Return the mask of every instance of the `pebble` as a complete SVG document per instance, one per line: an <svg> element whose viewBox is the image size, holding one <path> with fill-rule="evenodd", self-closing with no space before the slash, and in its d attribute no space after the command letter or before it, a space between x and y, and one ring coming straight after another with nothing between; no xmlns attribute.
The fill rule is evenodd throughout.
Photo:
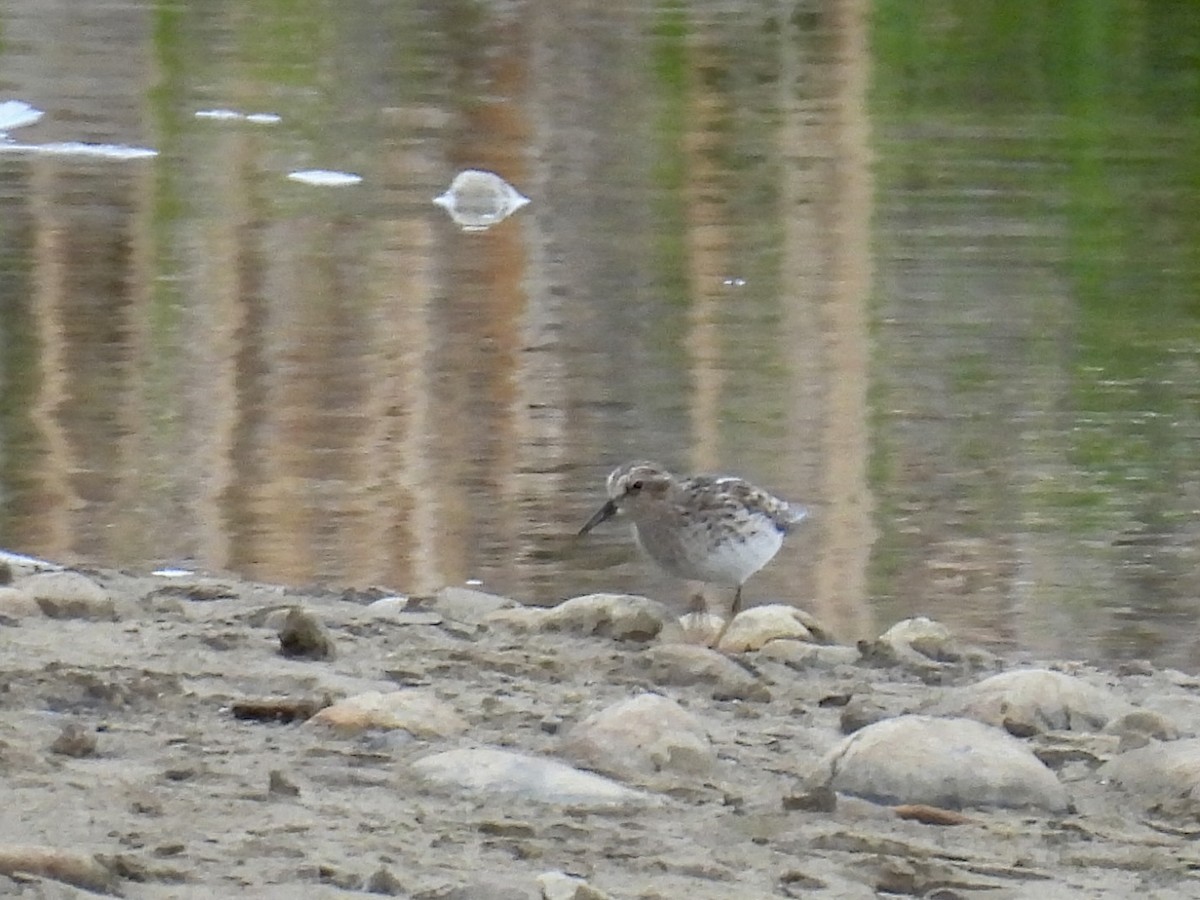
<svg viewBox="0 0 1200 900"><path fill-rule="evenodd" d="M512 795L549 804L579 809L607 809L615 807L660 805L662 800L651 794L625 786L614 780L549 759L512 751L488 748L462 748L439 753L422 758L413 764L414 771L431 781L477 794Z"/></svg>
<svg viewBox="0 0 1200 900"><path fill-rule="evenodd" d="M590 768L621 778L633 778L665 772L690 776L702 776L711 772L716 763L716 755L704 724L674 700L655 693L645 693L618 702L582 720L569 730L560 745L563 755Z"/></svg>
<svg viewBox="0 0 1200 900"><path fill-rule="evenodd" d="M609 637L615 640L644 642L652 639L661 632L668 618L668 614L662 605L647 598L635 595L601 593L575 597L551 608L525 607L498 610L485 617L485 624L499 625L525 631L566 632L581 636Z"/></svg>
<svg viewBox="0 0 1200 900"><path fill-rule="evenodd" d="M897 622L873 642L865 642L859 647L865 657L874 662L906 664L922 668L935 664L959 661L963 655L957 640L945 625L925 617L915 617Z"/></svg>
<svg viewBox="0 0 1200 900"><path fill-rule="evenodd" d="M1140 709L1135 709L1110 721L1105 727L1104 732L1119 737L1121 752L1145 746L1153 740L1162 741L1179 740L1180 734L1178 727L1166 716L1156 711Z"/></svg>
<svg viewBox="0 0 1200 900"><path fill-rule="evenodd" d="M1180 820L1193 826L1200 817L1200 737L1164 743L1155 743L1120 754L1097 770L1098 776L1105 782L1128 793L1139 806L1166 818Z"/></svg>
<svg viewBox="0 0 1200 900"><path fill-rule="evenodd" d="M972 684L950 690L921 710L936 715L965 717L1008 729L1015 734L1026 736L1053 730L1097 731L1105 727L1109 721L1130 711L1132 706L1107 689L1095 686L1082 678L1046 669L1024 669L1000 673Z"/></svg>
<svg viewBox="0 0 1200 900"><path fill-rule="evenodd" d="M923 804L952 809L968 807L1040 808L1058 812L1068 809L1067 793L1051 771L1019 739L972 719L905 715L870 724L839 742L820 762L810 778L810 785L827 784L835 790L878 802Z"/></svg>
<svg viewBox="0 0 1200 900"><path fill-rule="evenodd" d="M810 668L815 669L827 669L852 665L858 661L860 656L859 652L855 647L832 644L815 644L804 641L783 639L769 641L759 652L759 658L773 660L799 671Z"/></svg>
<svg viewBox="0 0 1200 900"><path fill-rule="evenodd" d="M718 646L721 651L736 653L760 649L770 642L779 639L787 639L805 641L815 641L814 635L804 622L809 616L799 609L781 604L772 604L747 609L738 614L729 625Z"/></svg>
<svg viewBox="0 0 1200 900"><path fill-rule="evenodd" d="M332 638L323 623L313 614L299 607L292 607L288 612L278 634L280 643L280 653L286 657L319 660L333 659L336 655Z"/></svg>
<svg viewBox="0 0 1200 900"><path fill-rule="evenodd" d="M48 749L53 753L77 758L91 757L96 755L98 747L98 742L95 732L84 728L76 723L67 723Z"/></svg>
<svg viewBox="0 0 1200 900"><path fill-rule="evenodd" d="M520 604L509 598L465 587L449 586L439 590L433 599L434 608L449 619L466 624L477 625L482 623L489 615L500 610L518 608Z"/></svg>
<svg viewBox="0 0 1200 900"><path fill-rule="evenodd" d="M79 619L95 621L114 621L118 618L113 597L95 581L80 573L71 571L48 571L33 574L17 580L13 586L31 597L45 616L55 619Z"/></svg>
<svg viewBox="0 0 1200 900"><path fill-rule="evenodd" d="M540 889L542 900L610 900L610 895L591 886L585 879L569 875L560 871L550 871L537 876L536 881Z"/></svg>
<svg viewBox="0 0 1200 900"><path fill-rule="evenodd" d="M322 709L309 719L309 723L329 726L345 734L359 733L368 729L403 730L418 738L426 739L451 737L467 731L468 723L452 706L436 697L432 692L418 689L402 689L390 692L368 691L344 699Z"/></svg>
<svg viewBox="0 0 1200 900"><path fill-rule="evenodd" d="M696 684L711 685L714 698L768 701L771 695L760 678L756 677L725 655L706 647L692 644L656 643L636 657L635 664L644 669L647 677L657 685L689 686Z"/></svg>
<svg viewBox="0 0 1200 900"><path fill-rule="evenodd" d="M25 618L42 617L42 610L32 595L22 589L10 586L0 586L0 617L4 617L17 620Z"/></svg>

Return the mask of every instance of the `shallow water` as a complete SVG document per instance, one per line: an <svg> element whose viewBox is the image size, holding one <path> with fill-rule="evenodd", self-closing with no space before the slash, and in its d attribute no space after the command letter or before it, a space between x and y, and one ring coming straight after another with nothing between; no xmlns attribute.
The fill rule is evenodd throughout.
<svg viewBox="0 0 1200 900"><path fill-rule="evenodd" d="M1194 669L1200 479L1195 455L1200 432L1200 122L1195 116L1200 7L1083 5L1066 19L1054 4L978 7L964 0L917 12L896 0L800 3L447 4L375 3L284 10L268 4L0 4L0 99L23 99L47 114L8 136L22 143L82 142L158 150L152 159L0 152L0 443L0 544L23 553L139 568L178 563L289 583L380 584L414 592L467 580L541 604L593 589L629 589L684 603L688 591L638 558L621 526L572 537L601 498L604 473L629 457L653 457L680 469L733 471L813 508L813 518L746 590L748 602L779 597L814 610L849 640L922 612L982 641L1065 656L1145 657ZM491 229L464 233L433 200L466 168L497 172L531 202ZM362 176L342 186L288 180L306 169Z"/></svg>

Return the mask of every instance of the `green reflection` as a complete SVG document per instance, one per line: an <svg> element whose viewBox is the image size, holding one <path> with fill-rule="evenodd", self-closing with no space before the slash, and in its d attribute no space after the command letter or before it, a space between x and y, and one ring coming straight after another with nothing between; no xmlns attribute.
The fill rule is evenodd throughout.
<svg viewBox="0 0 1200 900"><path fill-rule="evenodd" d="M913 4L884 0L874 5L875 102L883 279L876 416L879 446L872 472L880 499L881 536L874 570L876 590L889 597L900 583L937 593L920 569L963 534L986 533L1012 548L990 576L997 590L1011 596L1017 568L1034 572L1034 595L1087 595L1091 606L1151 604L1146 581L1127 574L1146 564L1170 571L1197 503L1195 447L1200 434L1200 403L1195 388L1200 349L1200 121L1197 115L1200 5L1124 0ZM1153 590L1183 597L1189 590L1181 579L1156 579ZM988 491L976 473L981 466L1003 490ZM1149 532L1156 540L1131 544L1123 536Z"/></svg>

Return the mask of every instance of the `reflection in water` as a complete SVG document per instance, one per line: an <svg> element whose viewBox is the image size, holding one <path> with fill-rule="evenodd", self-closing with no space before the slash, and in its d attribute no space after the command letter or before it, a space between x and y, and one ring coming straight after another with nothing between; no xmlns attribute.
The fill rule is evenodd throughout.
<svg viewBox="0 0 1200 900"><path fill-rule="evenodd" d="M483 231L497 224L528 204L530 200L494 173L475 170L464 170L456 175L448 189L433 199L434 204L446 210L452 220L465 231Z"/></svg>
<svg viewBox="0 0 1200 900"><path fill-rule="evenodd" d="M318 169L314 170L301 170L288 173L287 178L293 181L318 186L345 186L358 184L362 182L362 176L356 174L338 171Z"/></svg>
<svg viewBox="0 0 1200 900"><path fill-rule="evenodd" d="M0 154L0 300L4 305L0 542L25 553L143 567L167 560L285 582L376 583L418 592L470 578L537 604L593 589L630 589L684 602L687 592L638 558L619 532L574 541L605 472L626 458L657 458L676 471L728 471L813 506L812 521L745 590L748 603L781 597L810 608L848 639L921 611L983 639L1062 654L1143 655L1200 667L1175 623L1195 615L1198 402L1196 124L1179 98L1193 20L1141 22L1156 53L1152 67L1110 29L1061 28L1062 47L1045 44L1037 16L998 24L960 0L925 19L892 1L832 0L787 10L702 3L421 8L404 3L278 15L232 16L219 5L164 19L139 2L108 8L101 23L82 6L0 4L9 87L50 112L21 132L32 143L158 147L159 157L142 161ZM503 172L539 202L481 234L462 233L464 166ZM362 175L362 189L307 191L280 178L317 162ZM272 128L209 121L193 110L275 109ZM457 171L446 200L451 223L428 203ZM528 201L502 181L505 217ZM1075 35L1110 35L1116 46L1074 46Z"/></svg>
<svg viewBox="0 0 1200 900"><path fill-rule="evenodd" d="M44 111L35 108L26 102L17 100L10 100L0 103L0 138L6 138L9 131L37 122L44 115Z"/></svg>

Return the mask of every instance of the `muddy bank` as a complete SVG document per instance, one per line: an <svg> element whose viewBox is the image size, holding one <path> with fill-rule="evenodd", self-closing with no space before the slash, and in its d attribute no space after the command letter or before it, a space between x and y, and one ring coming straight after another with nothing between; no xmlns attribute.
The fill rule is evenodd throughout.
<svg viewBox="0 0 1200 900"><path fill-rule="evenodd" d="M301 591L216 577L138 575L98 570L41 572L16 560L0 593L0 792L0 895L37 897L89 896L101 891L131 897L331 897L375 893L418 898L642 898L875 897L881 893L934 897L1193 897L1200 893L1200 800L1192 796L1200 777L1200 680L1140 663L1106 671L1076 663L1008 658L963 645L935 623L911 622L860 648L826 643L820 624L798 613L756 611L737 634L740 650L721 653L690 643L671 612L647 599L599 594L547 612L462 588L407 600L384 592Z"/></svg>

